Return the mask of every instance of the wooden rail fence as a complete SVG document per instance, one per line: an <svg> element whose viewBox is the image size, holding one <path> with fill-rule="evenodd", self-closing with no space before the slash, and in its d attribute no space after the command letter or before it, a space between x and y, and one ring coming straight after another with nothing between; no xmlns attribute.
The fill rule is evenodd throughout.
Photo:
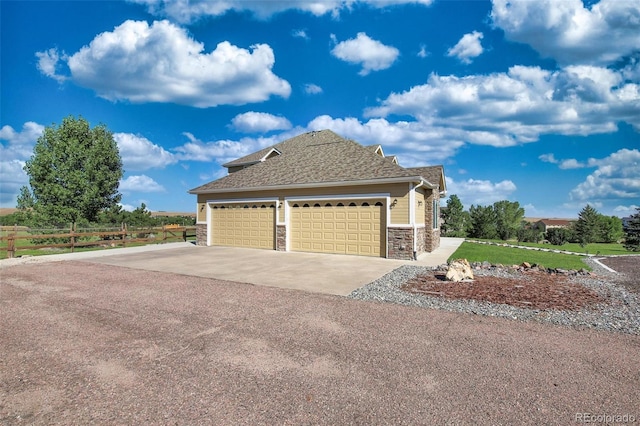
<svg viewBox="0 0 640 426"><path fill-rule="evenodd" d="M99 247L106 248L120 245L126 248L127 244L140 243L156 243L179 239L187 242L187 238L195 236L196 226L165 225L161 227L128 229L124 224L120 229L106 228L102 230L78 232L73 224L66 233L65 230L56 230L52 233L28 234L18 235L18 231L31 232L28 228L13 226L7 232L7 227L3 227L8 234L0 236L0 251L7 251L7 258L13 258L18 250L53 248L69 248L73 253L75 248L86 247ZM42 244L16 245L17 240L31 240L32 244L36 240L46 240ZM60 239L69 240L61 243Z"/></svg>

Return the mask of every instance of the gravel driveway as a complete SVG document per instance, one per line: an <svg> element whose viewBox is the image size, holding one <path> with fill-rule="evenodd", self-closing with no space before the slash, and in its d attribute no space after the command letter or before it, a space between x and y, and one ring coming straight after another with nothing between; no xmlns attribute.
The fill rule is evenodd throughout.
<svg viewBox="0 0 640 426"><path fill-rule="evenodd" d="M569 328L559 326L349 299L342 297L81 262L60 262L15 266L0 270L0 424L509 424L570 424L581 419L640 419L640 336Z"/></svg>

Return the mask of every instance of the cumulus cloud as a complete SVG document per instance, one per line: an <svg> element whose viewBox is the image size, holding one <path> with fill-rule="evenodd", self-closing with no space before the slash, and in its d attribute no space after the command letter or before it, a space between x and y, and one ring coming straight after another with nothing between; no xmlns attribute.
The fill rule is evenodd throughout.
<svg viewBox="0 0 640 426"><path fill-rule="evenodd" d="M232 126L235 130L246 133L256 133L267 132L275 130L286 130L292 127L291 123L286 118L267 113L264 113L252 111L235 116L232 120Z"/></svg>
<svg viewBox="0 0 640 426"><path fill-rule="evenodd" d="M541 134L585 135L617 131L617 122L626 121L640 131L640 91L637 84L626 84L621 87L618 75L613 71L595 67L578 66L556 71L544 70L538 67L512 66L507 73L495 73L487 75L472 75L463 77L431 75L426 84L415 86L402 93L392 93L376 107L365 110L365 117L386 117L392 115L412 116L416 121L432 127L445 128L454 133L464 133L465 142L499 147L537 141Z"/></svg>
<svg viewBox="0 0 640 426"><path fill-rule="evenodd" d="M553 0L525 1L493 0L491 18L495 26L502 29L509 40L528 44L544 56L553 58L561 64L584 64L603 65L610 64L637 51L640 44L640 2L625 0L602 0L589 6L585 5L582 0L569 0L557 1Z"/></svg>
<svg viewBox="0 0 640 426"><path fill-rule="evenodd" d="M67 60L66 55L60 54L56 48L51 48L42 52L36 52L36 56L38 59L37 68L44 76L50 77L61 83L67 79L67 77L58 73L59 64L61 60Z"/></svg>
<svg viewBox="0 0 640 426"><path fill-rule="evenodd" d="M488 180L467 179L463 181L457 181L449 177L446 177L447 190L449 194L456 194L467 208L471 205L490 205L498 201L509 199L510 195L517 189L516 185L510 180L505 180L495 183Z"/></svg>
<svg viewBox="0 0 640 426"><path fill-rule="evenodd" d="M157 192L166 192L165 188L153 179L146 175L134 175L120 181L119 190L123 192L140 192L144 193Z"/></svg>
<svg viewBox="0 0 640 426"><path fill-rule="evenodd" d="M121 157L123 162L123 166L126 171L140 171L155 168L162 168L177 162L177 158L171 153L160 146L153 143L144 137L128 133L114 133L113 136L118 146Z"/></svg>
<svg viewBox="0 0 640 426"><path fill-rule="evenodd" d="M329 14L336 19L340 16L341 11L350 10L356 5L366 5L376 8L384 8L401 4L415 4L430 5L433 0L324 0L302 1L289 0L285 1L257 1L235 0L216 1L204 0L129 0L145 5L150 13L169 17L173 20L183 23L189 23L206 16L220 16L232 11L247 11L253 14L257 19L267 19L275 14L290 10L298 10L309 13L315 16L321 16Z"/></svg>
<svg viewBox="0 0 640 426"><path fill-rule="evenodd" d="M332 55L344 61L354 64L360 64L362 68L358 75L364 76L368 75L371 71L377 71L386 69L392 66L399 55L399 50L391 46L387 46L380 42L372 39L363 32L359 32L355 38L340 42L331 50ZM337 41L334 36L332 34L332 40Z"/></svg>
<svg viewBox="0 0 640 426"><path fill-rule="evenodd" d="M385 146L385 153L403 152L398 159L402 166L408 167L439 163L452 156L465 143L460 139L461 133L457 134L452 130L426 126L421 123L409 122L390 122L385 119L373 119L363 122L356 118L334 118L327 115L323 115L315 118L307 124L307 130L315 130L330 129L344 137L355 140L364 145L380 144Z"/></svg>
<svg viewBox="0 0 640 426"><path fill-rule="evenodd" d="M268 146L273 145L286 139L297 135L301 133L299 128L296 130L292 130L269 137L262 137L252 138L248 137L237 140L230 140L202 141L189 132L184 132L183 134L190 141L175 148L176 155L180 160L210 162L214 161L221 165L225 163L252 153Z"/></svg>
<svg viewBox="0 0 640 426"><path fill-rule="evenodd" d="M236 105L265 101L274 95L287 98L291 91L289 83L271 72L275 61L273 50L267 44L255 44L248 50L235 46L226 41L219 43L214 50L208 53L204 51L204 44L195 40L183 29L167 21L155 21L150 26L147 22L128 20L110 32L105 32L95 37L91 43L66 59L70 72L70 79L78 85L92 89L101 97L113 101L128 101L136 103L155 102L174 103L202 108L228 104ZM39 68L44 74L57 79L56 75L51 75L51 67L44 67L39 63ZM44 57L55 58L57 54L50 49L45 52L38 52Z"/></svg>
<svg viewBox="0 0 640 426"><path fill-rule="evenodd" d="M318 85L309 83L304 85L304 92L311 95L315 94L319 94L323 92L323 89L319 86Z"/></svg>
<svg viewBox="0 0 640 426"><path fill-rule="evenodd" d="M16 131L12 126L4 125L0 130L0 206L5 207L15 207L20 188L28 183L28 177L26 173L23 169L25 165L25 161L29 159L33 153L33 148L37 140L42 134L44 130L44 126L34 122L25 122L20 131Z"/></svg>
<svg viewBox="0 0 640 426"><path fill-rule="evenodd" d="M447 56L452 57L457 57L462 62L466 64L470 64L473 58L477 57L483 53L483 48L480 41L483 37L483 33L476 31L466 34L459 40L457 44L448 50Z"/></svg>
<svg viewBox="0 0 640 426"><path fill-rule="evenodd" d="M610 199L640 199L640 149L622 149L602 159L589 159L588 166L597 168L594 172L587 176L586 180L574 188L570 193L571 200L582 202L600 201Z"/></svg>

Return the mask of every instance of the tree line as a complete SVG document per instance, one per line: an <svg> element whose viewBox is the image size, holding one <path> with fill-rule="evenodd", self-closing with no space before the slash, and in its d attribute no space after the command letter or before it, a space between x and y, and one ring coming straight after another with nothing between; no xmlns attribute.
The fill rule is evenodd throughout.
<svg viewBox="0 0 640 426"><path fill-rule="evenodd" d="M443 222L441 227L443 236L452 237L466 237L484 239L516 240L520 242L540 242L545 240L554 245L561 245L568 242L577 243L583 246L592 243L615 243L625 240L625 247L632 251L640 251L640 207L632 218L628 227L624 230L621 218L600 214L594 207L587 205L580 212L576 221L572 222L570 226L565 228L551 228L544 232L536 228L530 223L524 220L525 211L518 203L505 200L499 201L489 206L471 205L468 211L464 211L464 207L457 195L451 195L442 214Z"/></svg>

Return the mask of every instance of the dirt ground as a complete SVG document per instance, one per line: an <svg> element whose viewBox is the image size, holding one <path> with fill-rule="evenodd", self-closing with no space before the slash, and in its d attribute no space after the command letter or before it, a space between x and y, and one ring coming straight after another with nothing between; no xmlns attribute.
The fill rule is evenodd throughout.
<svg viewBox="0 0 640 426"><path fill-rule="evenodd" d="M640 421L640 336L592 331L363 301L327 295L81 262L59 262L16 266L0 270L0 424L368 424L572 424L579 419L612 416Z"/></svg>

